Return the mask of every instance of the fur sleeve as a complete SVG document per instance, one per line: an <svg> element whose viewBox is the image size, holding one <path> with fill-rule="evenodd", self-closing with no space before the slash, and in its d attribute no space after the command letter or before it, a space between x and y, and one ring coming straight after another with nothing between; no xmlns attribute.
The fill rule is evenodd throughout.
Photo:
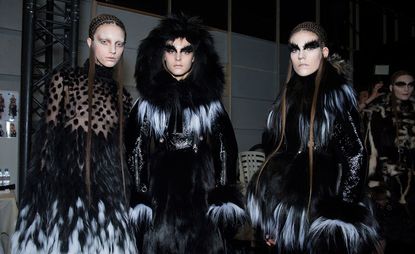
<svg viewBox="0 0 415 254"><path fill-rule="evenodd" d="M222 113L218 115L212 127L212 147L216 180L216 186L209 194L208 201L210 205L208 212L208 215L214 223L218 225L227 234L234 232L245 220L245 216L243 198L240 190L236 184L237 176L237 170L236 163L238 150L235 136L231 122L222 105Z"/></svg>

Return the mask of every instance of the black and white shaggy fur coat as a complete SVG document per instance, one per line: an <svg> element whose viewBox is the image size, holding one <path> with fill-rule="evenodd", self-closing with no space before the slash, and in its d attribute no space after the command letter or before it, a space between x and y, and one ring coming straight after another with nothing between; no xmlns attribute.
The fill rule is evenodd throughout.
<svg viewBox="0 0 415 254"><path fill-rule="evenodd" d="M130 216L137 228L137 240L144 253L226 253L227 242L244 219L243 201L236 184L237 175L236 171L237 145L231 122L221 102L224 75L210 35L195 19L189 19L183 16L173 16L162 21L140 45L137 59L135 75L140 96L129 115L126 127L126 144L129 169L133 179ZM163 69L162 58L166 41L184 37L194 46L195 59L190 75L179 82Z"/></svg>
<svg viewBox="0 0 415 254"><path fill-rule="evenodd" d="M287 111L284 141L282 146L277 152L270 155L264 168L253 176L247 190L247 208L253 225L260 228L265 238L275 240L278 253L369 253L378 247L377 224L373 218L370 207L364 203L365 198L364 189L367 171L367 158L359 130L359 117L356 107L355 93L344 77L338 74L331 64L326 61L318 96L314 128L314 161L312 173L310 171L307 145L309 138L310 115L315 79L315 74L307 77L293 76L287 85L286 98ZM281 97L279 97L275 107L270 112L264 142L267 151L275 149L281 127ZM310 181L312 175L312 187Z"/></svg>

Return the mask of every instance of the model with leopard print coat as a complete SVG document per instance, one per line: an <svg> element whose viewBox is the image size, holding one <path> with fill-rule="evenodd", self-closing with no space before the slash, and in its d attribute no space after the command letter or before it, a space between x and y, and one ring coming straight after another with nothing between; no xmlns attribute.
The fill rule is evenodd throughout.
<svg viewBox="0 0 415 254"><path fill-rule="evenodd" d="M125 28L115 16L103 14L92 20L89 45L94 48L98 60L86 61L83 68L60 70L53 75L47 91L45 116L41 119L39 128L34 139L33 156L21 198L19 214L12 242L12 253L86 253L90 254L105 253L137 254L134 234L129 225L126 192L129 180L123 172L122 125L123 117L131 107L131 97L113 77L113 73L118 66L113 66L116 59L122 54L125 37ZM111 59L104 58L103 55L112 55ZM114 36L116 30L120 36Z"/></svg>
<svg viewBox="0 0 415 254"><path fill-rule="evenodd" d="M366 137L365 142L370 155L369 166L369 186L371 190L371 195L376 205L376 214L386 241L386 253L405 253L410 249L415 250L415 245L413 241L415 237L415 115L415 99L411 94L413 90L414 80L413 76L405 71L399 71L393 76L390 88L393 92L384 96L375 104L364 110L363 118L365 122ZM413 85L405 85L406 82Z"/></svg>

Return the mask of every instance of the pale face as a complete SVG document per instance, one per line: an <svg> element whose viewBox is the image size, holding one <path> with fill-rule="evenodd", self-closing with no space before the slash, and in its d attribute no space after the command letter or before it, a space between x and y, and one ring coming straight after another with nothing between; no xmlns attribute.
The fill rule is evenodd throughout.
<svg viewBox="0 0 415 254"><path fill-rule="evenodd" d="M117 64L121 57L124 50L125 40L125 35L124 31L120 27L115 24L104 24L98 27L94 35L94 39L88 38L87 40L88 46L94 50L96 58L96 64L107 67L113 67Z"/></svg>
<svg viewBox="0 0 415 254"><path fill-rule="evenodd" d="M165 46L164 57L163 55L164 65L166 69L174 78L178 80L182 80L186 78L189 74L191 72L192 66L194 59L194 49L192 45L184 38L177 38L173 41L167 41Z"/></svg>
<svg viewBox="0 0 415 254"><path fill-rule="evenodd" d="M414 79L415 78L410 75L402 75L397 78L393 84L391 84L389 88L390 88L391 92L393 92L396 97L397 98L403 101L408 100L411 96L414 90Z"/></svg>
<svg viewBox="0 0 415 254"><path fill-rule="evenodd" d="M321 47L318 41L318 36L312 32L306 31L298 31L292 35L289 41L290 55L294 71L300 76L307 76L317 71L323 58L327 58L329 51L327 47Z"/></svg>

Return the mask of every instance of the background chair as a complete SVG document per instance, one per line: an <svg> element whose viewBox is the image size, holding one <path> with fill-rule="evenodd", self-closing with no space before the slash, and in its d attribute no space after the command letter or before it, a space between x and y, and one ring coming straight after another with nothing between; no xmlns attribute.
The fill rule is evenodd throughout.
<svg viewBox="0 0 415 254"><path fill-rule="evenodd" d="M244 193L245 195L247 186L252 176L260 167L265 160L265 153L260 151L243 151L238 153L239 176L239 180L243 189L243 195Z"/></svg>

